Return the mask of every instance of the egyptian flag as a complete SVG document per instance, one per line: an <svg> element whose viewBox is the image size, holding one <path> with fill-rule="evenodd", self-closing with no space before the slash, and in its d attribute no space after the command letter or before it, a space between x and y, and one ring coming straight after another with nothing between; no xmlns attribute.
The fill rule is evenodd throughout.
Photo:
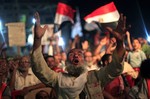
<svg viewBox="0 0 150 99"><path fill-rule="evenodd" d="M54 23L55 27L54 25L54 32L55 32L59 31L62 27L62 25L63 27L65 23L69 22L74 23L73 18L74 20L74 15L75 11L71 6L64 2L59 2L57 6L55 18Z"/></svg>
<svg viewBox="0 0 150 99"><path fill-rule="evenodd" d="M97 22L101 24L101 26L107 27L105 26L111 26L109 27L115 28L115 27L117 23L117 21L118 21L120 16L118 11L114 3L115 2L111 2L107 4L103 6L102 6L95 10L91 13L85 17L84 16L84 20L88 23L95 22Z"/></svg>

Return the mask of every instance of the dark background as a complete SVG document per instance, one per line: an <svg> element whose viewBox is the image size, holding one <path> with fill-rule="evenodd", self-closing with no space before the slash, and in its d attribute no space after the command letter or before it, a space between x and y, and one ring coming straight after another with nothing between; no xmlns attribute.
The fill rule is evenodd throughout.
<svg viewBox="0 0 150 99"><path fill-rule="evenodd" d="M130 31L132 36L137 37L142 36L140 37L145 37L146 39L146 29L148 33L150 30L150 12L148 11L150 8L148 1L144 0L112 0L114 1L117 8L119 12L119 13L123 13L127 18L127 24L131 24L132 28L128 31ZM81 17L83 17L94 10L95 9L102 5L107 4L105 3L113 1L111 0L81 0L81 1L79 0L78 3L80 10L82 14L81 13Z"/></svg>
<svg viewBox="0 0 150 99"><path fill-rule="evenodd" d="M150 9L150 7L148 1L149 0L68 0L71 1L72 6L78 6L81 13L80 13L82 21L84 21L83 18L85 16L97 8L111 1L114 1L119 12L122 13L127 16L127 24L131 24L132 28L130 30L132 36L139 37L139 36L146 37L146 29L148 33L150 30L150 14L148 10ZM54 21L55 13L57 5L57 3L60 1L58 0L0 0L1 3L0 8L0 19L2 20L3 24L3 31L6 32L7 32L6 28L5 28L4 24L10 22L16 22L19 20L19 16L23 14L25 14L27 18L26 21L27 27L26 25L27 30L27 34L30 32L29 29L31 26L32 25L31 20L33 18L33 14L35 11L39 11L41 16L41 22L44 23L53 23Z"/></svg>

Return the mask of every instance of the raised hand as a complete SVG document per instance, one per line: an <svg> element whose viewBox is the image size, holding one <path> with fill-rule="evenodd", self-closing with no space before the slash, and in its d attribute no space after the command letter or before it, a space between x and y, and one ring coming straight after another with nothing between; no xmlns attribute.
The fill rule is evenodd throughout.
<svg viewBox="0 0 150 99"><path fill-rule="evenodd" d="M101 39L100 42L101 46L103 46L107 44L107 39L108 41L107 37L105 37Z"/></svg>
<svg viewBox="0 0 150 99"><path fill-rule="evenodd" d="M89 48L89 44L88 41L84 41L82 44L82 48L83 50L87 50Z"/></svg>
<svg viewBox="0 0 150 99"><path fill-rule="evenodd" d="M124 17L122 13L120 16L120 18L116 29L113 30L112 28L108 27L106 28L109 32L113 34L116 39L117 44L116 49L118 55L121 62L123 60L123 56L125 52L125 49L123 45L125 36L126 36L126 30L127 32L126 23L126 18L125 15Z"/></svg>
<svg viewBox="0 0 150 99"><path fill-rule="evenodd" d="M116 32L121 33L125 33L126 31L126 16L123 16L123 14L120 14L120 18L118 22L117 28L115 30Z"/></svg>
<svg viewBox="0 0 150 99"><path fill-rule="evenodd" d="M123 16L123 14L120 14L120 18L118 22L117 28L113 30L112 28L108 27L106 29L115 36L117 40L123 41L124 38L126 34L125 34L127 30L126 25L126 16Z"/></svg>
<svg viewBox="0 0 150 99"><path fill-rule="evenodd" d="M110 42L106 50L106 53L110 54L114 53L113 52L116 48L116 39L114 37L110 39Z"/></svg>
<svg viewBox="0 0 150 99"><path fill-rule="evenodd" d="M45 32L47 28L47 25L46 25L43 27L41 27L40 21L40 17L38 12L37 11L34 15L35 21L36 19L34 30L34 40L33 47L33 51L37 49L41 44L41 39Z"/></svg>
<svg viewBox="0 0 150 99"><path fill-rule="evenodd" d="M34 15L35 20L36 20L35 24L34 33L36 39L38 39L42 38L42 37L44 34L47 28L47 25L46 25L43 27L41 27L40 21L40 17L38 12L37 11Z"/></svg>

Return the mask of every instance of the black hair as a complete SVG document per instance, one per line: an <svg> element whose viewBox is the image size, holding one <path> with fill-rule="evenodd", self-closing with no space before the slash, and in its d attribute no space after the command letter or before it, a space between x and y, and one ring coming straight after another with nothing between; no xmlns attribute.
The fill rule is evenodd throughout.
<svg viewBox="0 0 150 99"><path fill-rule="evenodd" d="M106 54L104 55L103 56L101 59L103 66L105 66L105 61L108 61L110 56L113 54Z"/></svg>
<svg viewBox="0 0 150 99"><path fill-rule="evenodd" d="M49 98L49 93L48 92L44 90L41 90L37 92L35 96L35 99L40 99L40 93L43 92L47 94Z"/></svg>
<svg viewBox="0 0 150 99"><path fill-rule="evenodd" d="M48 57L49 58L54 58L54 56L50 55L45 55L44 58L47 62Z"/></svg>

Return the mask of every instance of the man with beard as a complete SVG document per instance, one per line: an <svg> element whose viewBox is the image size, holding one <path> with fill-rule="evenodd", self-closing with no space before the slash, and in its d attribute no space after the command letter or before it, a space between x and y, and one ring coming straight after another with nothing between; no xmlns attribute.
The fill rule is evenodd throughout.
<svg viewBox="0 0 150 99"><path fill-rule="evenodd" d="M19 61L19 65L14 64L13 66L14 70L13 70L10 83L10 87L12 91L12 97L24 97L24 95L25 95L29 92L35 89L41 88L46 86L42 83L41 82L34 74L32 71L31 67L29 66L31 65L30 58L29 56L24 56L22 57L21 57Z"/></svg>
<svg viewBox="0 0 150 99"><path fill-rule="evenodd" d="M44 33L47 28L47 26L41 27L40 22L40 18L38 13L36 11L35 15L36 23L35 22L34 35L34 40L32 56L32 65L33 63L32 69L36 76L44 83L48 86L55 88L57 93L57 98L60 99L78 99L79 97L79 95L84 88L85 88L85 91L84 92L87 96L87 98L99 99L103 99L102 90L102 89L107 83L111 81L116 77L121 74L123 68L122 67L121 62L123 57L124 51L125 53L123 46L123 37L117 32L118 31L123 32L119 29L125 29L124 22L125 24L125 17L124 19L122 14L121 16L119 24L118 22L119 25L116 30L116 31L113 31L111 28L106 28L111 32L118 38L117 41L117 50L113 55L113 59L111 63L105 68L99 70L99 71L88 74L86 68L83 51L80 49L74 49L70 50L67 56L66 69L67 72L65 73L57 73L52 70L49 68L48 67L43 57L41 49L41 39L44 34ZM96 89L92 90L90 89L94 86L97 86ZM94 77L94 79L91 79L91 77ZM117 55L116 53L117 51Z"/></svg>

